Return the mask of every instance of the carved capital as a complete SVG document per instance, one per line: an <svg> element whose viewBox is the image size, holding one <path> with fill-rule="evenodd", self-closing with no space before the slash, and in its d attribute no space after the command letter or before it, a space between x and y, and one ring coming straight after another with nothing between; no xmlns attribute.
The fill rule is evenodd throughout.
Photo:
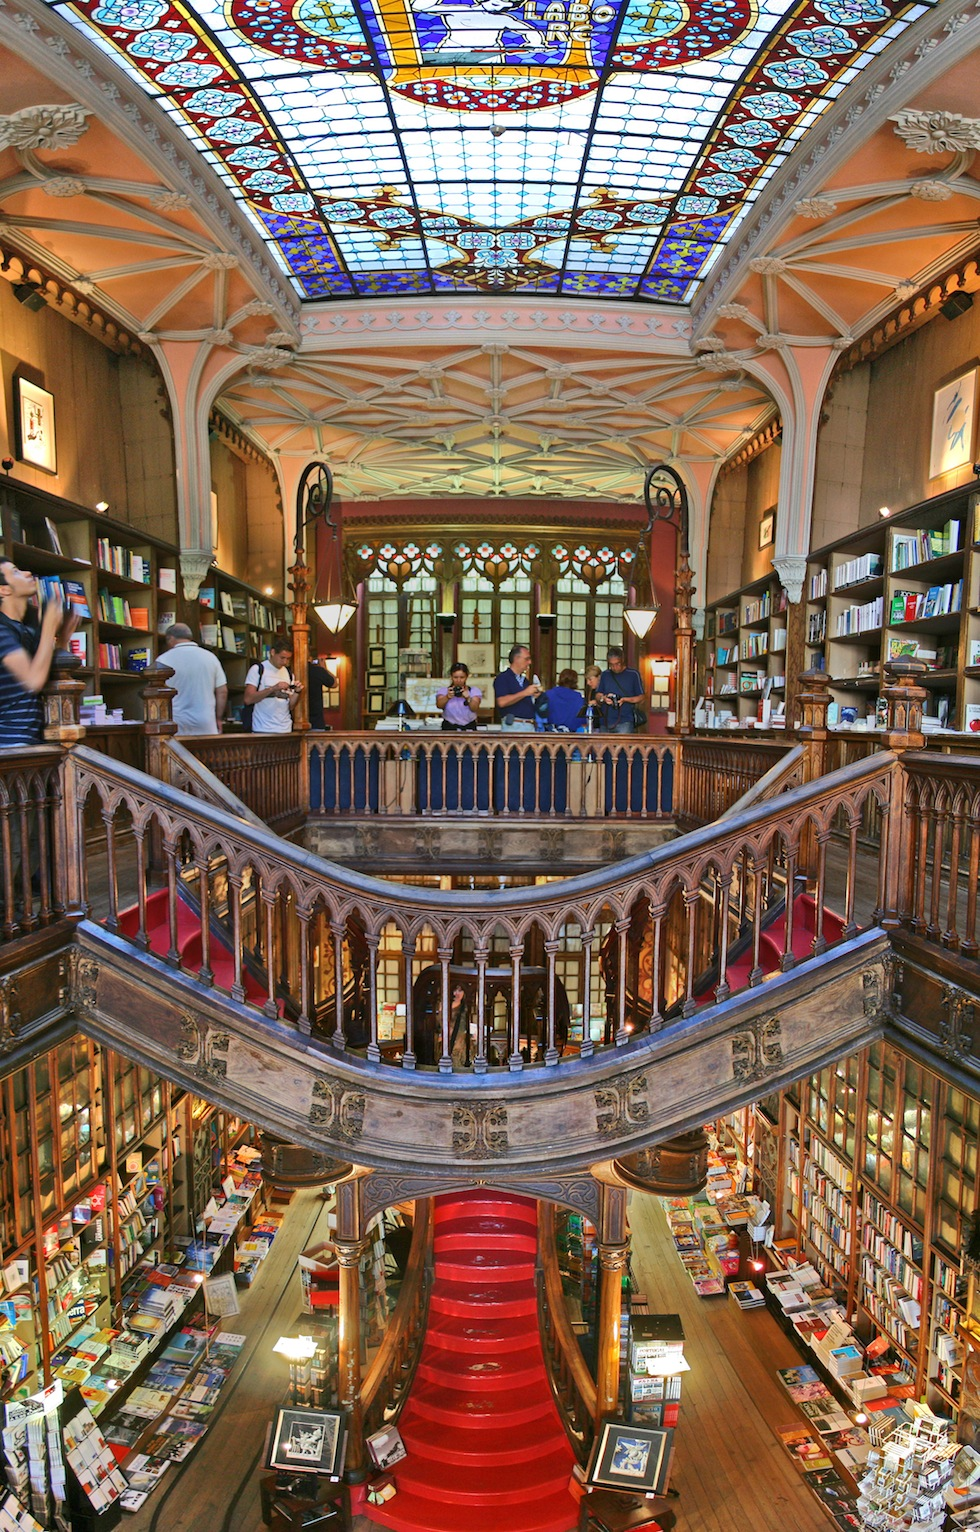
<svg viewBox="0 0 980 1532"><path fill-rule="evenodd" d="M211 569L214 559L213 550L181 550L180 561L184 598L188 601L196 601L202 584Z"/></svg>
<svg viewBox="0 0 980 1532"><path fill-rule="evenodd" d="M791 604L798 604L802 598L807 559L804 555L780 555L771 560Z"/></svg>
<svg viewBox="0 0 980 1532"><path fill-rule="evenodd" d="M620 1273L626 1269L630 1251L630 1245L628 1241L624 1243L600 1243L598 1247L599 1262L602 1270L614 1273Z"/></svg>
<svg viewBox="0 0 980 1532"><path fill-rule="evenodd" d="M338 1263L341 1267L350 1270L359 1268L360 1263L368 1247L367 1240L351 1240L335 1238L331 1241L337 1257Z"/></svg>

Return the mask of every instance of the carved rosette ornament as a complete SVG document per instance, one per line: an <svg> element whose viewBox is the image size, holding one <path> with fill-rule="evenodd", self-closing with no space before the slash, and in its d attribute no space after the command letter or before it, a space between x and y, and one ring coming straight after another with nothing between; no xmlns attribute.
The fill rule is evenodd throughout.
<svg viewBox="0 0 980 1532"><path fill-rule="evenodd" d="M838 203L830 197L818 195L812 197L801 199L794 204L794 212L804 218L817 220L833 216L837 212Z"/></svg>
<svg viewBox="0 0 980 1532"><path fill-rule="evenodd" d="M922 201L936 203L948 201L953 197L954 189L948 182L932 179L923 179L912 183L909 188L909 192L912 197Z"/></svg>
<svg viewBox="0 0 980 1532"><path fill-rule="evenodd" d="M895 124L895 132L912 151L925 154L961 153L980 147L980 120L967 118L959 114L941 111L932 112L910 109L901 111L890 118Z"/></svg>
<svg viewBox="0 0 980 1532"><path fill-rule="evenodd" d="M0 150L10 148L21 151L28 151L40 149L54 150L73 146L88 128L86 120L92 113L75 102L55 105L39 105L26 107L10 115L0 117Z"/></svg>

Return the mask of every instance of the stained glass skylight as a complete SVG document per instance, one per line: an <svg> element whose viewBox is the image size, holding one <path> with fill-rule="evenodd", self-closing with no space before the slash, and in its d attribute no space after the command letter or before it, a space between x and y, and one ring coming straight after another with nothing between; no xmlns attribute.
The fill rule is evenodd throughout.
<svg viewBox="0 0 980 1532"><path fill-rule="evenodd" d="M769 178L811 124L861 68L931 4L881 0L442 0L52 0L53 7L96 38L173 118L241 201L303 297L313 299L485 292L688 302Z"/></svg>

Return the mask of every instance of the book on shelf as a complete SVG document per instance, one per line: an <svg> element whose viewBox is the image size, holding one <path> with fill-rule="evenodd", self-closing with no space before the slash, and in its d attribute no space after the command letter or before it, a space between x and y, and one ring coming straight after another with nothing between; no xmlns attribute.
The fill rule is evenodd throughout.
<svg viewBox="0 0 980 1532"><path fill-rule="evenodd" d="M171 594L176 594L176 584L177 572L176 568L160 566L157 573L157 583L159 591Z"/></svg>
<svg viewBox="0 0 980 1532"><path fill-rule="evenodd" d="M198 599L201 606L210 610L214 610L216 605L216 592L215 587L201 587L198 594Z"/></svg>

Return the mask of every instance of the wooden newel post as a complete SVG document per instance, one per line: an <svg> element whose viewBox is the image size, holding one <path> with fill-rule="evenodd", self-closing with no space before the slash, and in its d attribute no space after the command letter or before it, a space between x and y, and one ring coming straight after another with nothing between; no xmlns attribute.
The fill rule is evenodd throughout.
<svg viewBox="0 0 980 1532"><path fill-rule="evenodd" d="M829 768L829 732L827 720L830 701L829 693L831 678L824 669L809 669L799 676L800 689L795 698L794 725L798 739L804 750L803 781L808 783L824 775Z"/></svg>
<svg viewBox="0 0 980 1532"><path fill-rule="evenodd" d="M54 655L50 677L42 695L43 705L43 738L45 742L70 746L84 737L86 730L80 722L80 703L85 691L85 682L73 678L73 672L80 668L81 662L77 656L63 650L57 650Z"/></svg>
<svg viewBox="0 0 980 1532"><path fill-rule="evenodd" d="M922 726L923 707L928 695L927 690L917 684L917 679L928 671L924 662L909 659L889 661L883 666L887 684L882 688L882 695L886 702L888 711L886 733L884 739L885 748L895 751L921 749L925 742Z"/></svg>
<svg viewBox="0 0 980 1532"><path fill-rule="evenodd" d="M293 732L304 732L310 729L307 681L307 671L309 659L309 629L308 613L309 571L302 546L298 546L296 553L296 560L290 571L290 588L293 593L292 616L293 673L296 679L303 687L293 714Z"/></svg>

